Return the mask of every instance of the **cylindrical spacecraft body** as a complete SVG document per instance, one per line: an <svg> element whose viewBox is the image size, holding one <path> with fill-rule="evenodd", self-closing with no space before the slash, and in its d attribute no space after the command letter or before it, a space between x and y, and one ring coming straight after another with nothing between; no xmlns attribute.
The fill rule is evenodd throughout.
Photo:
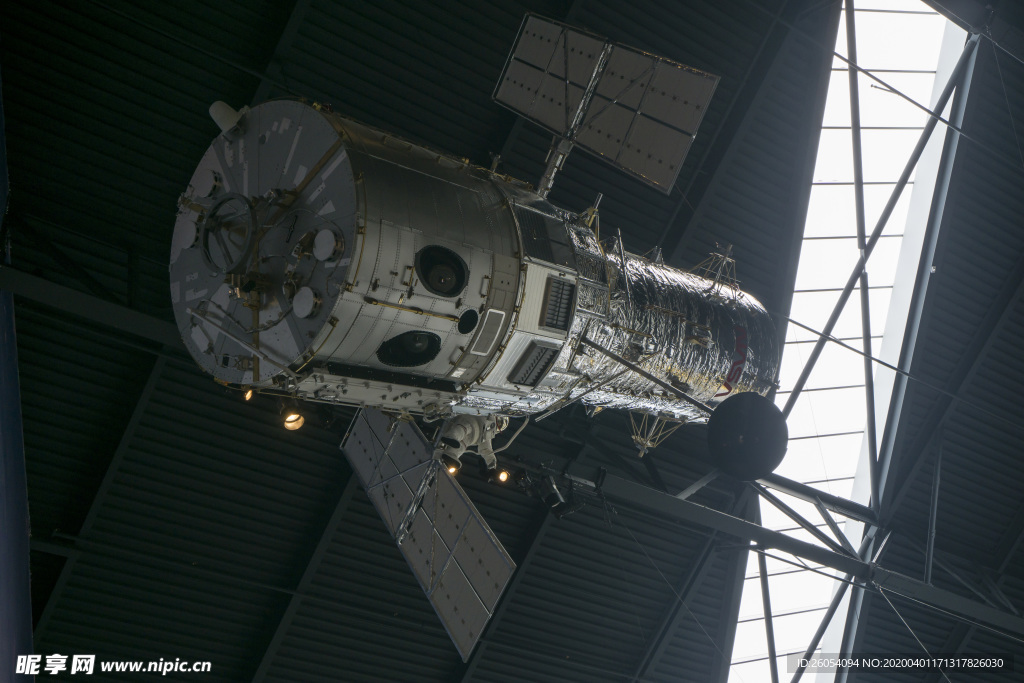
<svg viewBox="0 0 1024 683"><path fill-rule="evenodd" d="M780 357L769 314L751 297L599 241L581 216L551 205L523 183L342 118L320 107L281 99L252 108L212 142L181 199L171 248L171 295L177 323L187 348L202 368L224 383L324 402L382 407L440 416L454 412L531 414L576 397L589 404L647 411L682 419L706 417L690 404L577 342L582 336L635 363L698 400L712 405L737 391L769 391Z"/></svg>

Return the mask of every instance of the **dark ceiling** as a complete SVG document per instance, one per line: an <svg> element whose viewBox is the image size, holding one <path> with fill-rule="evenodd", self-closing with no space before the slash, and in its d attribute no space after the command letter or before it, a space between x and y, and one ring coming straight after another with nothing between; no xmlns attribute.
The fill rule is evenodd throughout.
<svg viewBox="0 0 1024 683"><path fill-rule="evenodd" d="M334 410L296 434L282 431L269 398L246 404L199 372L176 339L165 270L177 198L217 129L205 112L215 99L237 106L287 95L325 102L347 116L486 166L499 153L503 171L533 182L539 177L550 138L489 99L524 13L537 12L722 76L720 84L673 192L667 196L576 152L550 195L555 204L582 211L602 192L602 223L622 229L627 248L640 254L660 245L669 263L692 267L719 242L734 244L742 285L775 312L788 312L832 54L840 4L810 0L691 2L334 2L327 0L136 3L34 1L0 6L0 50L12 199L3 227L13 238L13 267L0 269L0 286L14 291L32 540L31 567L36 652L95 653L106 659L212 661L211 681L725 681L746 561L746 546L727 536L651 516L627 505L594 503L558 520L533 498L466 476L463 485L520 567L470 662L462 662L337 447L353 412ZM937 571L936 585L1024 607L1024 466L1020 461L1024 253L1022 163L1013 144L1024 112L1024 66L982 41L959 146L910 372L931 384L909 383L895 439L890 526L896 531L882 559L892 569L919 576L929 500L932 462L940 446L944 452L938 554L964 581ZM526 431L509 453L530 459L595 467L675 494L711 470L699 426L684 428L653 454L653 470L636 459L625 415L571 409ZM905 615L933 651L1013 651L1024 665L1021 643L907 605ZM919 648L884 601L867 592L860 618L849 630L864 651L914 651ZM738 516L754 515L748 490L718 481L692 499Z"/></svg>

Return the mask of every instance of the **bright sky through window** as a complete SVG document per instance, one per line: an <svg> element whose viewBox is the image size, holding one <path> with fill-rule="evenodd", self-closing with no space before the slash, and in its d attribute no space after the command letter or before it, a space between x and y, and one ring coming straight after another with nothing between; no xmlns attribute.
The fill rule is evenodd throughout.
<svg viewBox="0 0 1024 683"><path fill-rule="evenodd" d="M834 60L790 317L813 328L821 330L858 259L848 70L842 60ZM853 497L854 481L863 448L866 417L863 357L830 343L820 357L788 420L790 440L788 453L777 473L843 497ZM861 0L855 3L858 64L926 107L930 103L941 50L960 51L965 34L943 37L948 22L918 0ZM872 230L920 134L927 114L861 74L858 79L862 142L866 232ZM789 680L784 655L805 650L837 585L831 578L769 558L767 564L780 680ZM873 354L880 349L911 203L911 192L932 190L907 186L868 262L870 321ZM757 556L750 553L732 656L729 683L761 683L770 679ZM785 404L816 340L813 334L790 324L783 359L777 405ZM855 291L832 334L857 348L863 347L859 290ZM772 506L761 502L763 525L817 544L813 537ZM783 501L828 534L829 530L813 505L777 493ZM847 56L845 10L840 22L836 52Z"/></svg>

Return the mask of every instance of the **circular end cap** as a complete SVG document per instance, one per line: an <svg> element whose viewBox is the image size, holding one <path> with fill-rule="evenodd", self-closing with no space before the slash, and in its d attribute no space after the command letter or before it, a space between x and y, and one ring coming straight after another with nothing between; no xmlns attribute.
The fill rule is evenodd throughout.
<svg viewBox="0 0 1024 683"><path fill-rule="evenodd" d="M320 304L320 298L314 290L309 287L304 286L297 291L292 301L292 305L295 315L301 318L308 318L316 315L319 310Z"/></svg>
<svg viewBox="0 0 1024 683"><path fill-rule="evenodd" d="M781 462L788 448L788 428L782 412L772 401L755 393L747 392L730 396L714 410L708 422L708 445L718 467L729 475L744 481L755 480L769 475Z"/></svg>
<svg viewBox="0 0 1024 683"><path fill-rule="evenodd" d="M340 257L344 250L344 240L337 235L332 229L322 229L315 234L313 249L313 255L319 261L326 261L335 260Z"/></svg>

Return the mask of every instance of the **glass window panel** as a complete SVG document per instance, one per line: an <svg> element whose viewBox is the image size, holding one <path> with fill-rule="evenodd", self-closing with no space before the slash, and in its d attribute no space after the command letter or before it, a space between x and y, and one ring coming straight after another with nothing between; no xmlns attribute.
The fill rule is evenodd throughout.
<svg viewBox="0 0 1024 683"><path fill-rule="evenodd" d="M802 568L798 567L782 562L771 557L766 557L766 566L770 577L778 575L787 575L791 573L806 574L814 573ZM757 568L756 561L745 576L745 580L752 581L757 579ZM816 563L807 562L811 567L820 568Z"/></svg>
<svg viewBox="0 0 1024 683"><path fill-rule="evenodd" d="M805 237L825 237L856 236L855 187L851 185L813 185L811 193L805 231ZM883 185L866 185L864 189L865 201L865 232L868 236L872 231L895 186L893 183ZM901 195L881 235L901 235L904 229L911 194L909 186Z"/></svg>
<svg viewBox="0 0 1024 683"><path fill-rule="evenodd" d="M835 479L854 475L863 440L862 433L852 435L825 437L815 439L806 439L790 440L784 460L776 470L777 474L799 481L819 481L825 479ZM837 490L843 485L837 482L815 485L823 490L840 495Z"/></svg>
<svg viewBox="0 0 1024 683"><path fill-rule="evenodd" d="M761 598L760 583L759 578L755 578L749 584L745 583L742 593L738 617L742 621L757 617L763 617L763 607Z"/></svg>
<svg viewBox="0 0 1024 683"><path fill-rule="evenodd" d="M838 300L840 292L807 292L794 294L790 317L816 330L822 330ZM843 310L832 333L834 337L845 338L850 337L857 338L861 335L861 323L859 299L859 293L855 290ZM883 331L891 290L886 288L869 290L870 321L873 335ZM816 340L817 336L792 324L792 340ZM783 385L779 388L787 391L790 387ZM802 346L797 346L805 353L810 353L809 349L804 351Z"/></svg>
<svg viewBox="0 0 1024 683"><path fill-rule="evenodd" d="M843 288L859 259L858 240L854 237L823 240L805 240L802 245L796 283L796 291L835 288ZM891 286L895 278L895 273L902 240L898 238L881 238L876 242L865 267L869 277L869 287Z"/></svg>
<svg viewBox="0 0 1024 683"><path fill-rule="evenodd" d="M828 387L849 386L864 384L864 360L862 356L837 344L830 343L825 345L821 354L807 381L806 389L815 389ZM791 349L788 343L783 355L779 384L784 388L793 387L805 364L805 359L811 348L802 348L802 344L795 349Z"/></svg>
<svg viewBox="0 0 1024 683"><path fill-rule="evenodd" d="M799 515L803 516L806 520L816 525L825 523L814 505L781 492L772 490L771 494L788 506ZM762 525L768 528L774 529L791 528L797 523L792 520L767 500L761 500Z"/></svg>
<svg viewBox="0 0 1024 683"><path fill-rule="evenodd" d="M801 481L820 481L812 487L849 498L862 449L865 406L863 387L840 389L826 387L863 383L863 359L854 352L829 343L808 381L809 391L798 398L788 421L791 438L787 455L777 473ZM841 289L857 261L856 234L847 66L837 59L834 63L843 70L832 73L825 113L815 178L833 182L813 185L804 235L826 239L804 243L797 278L797 289ZM909 10L916 13L857 12L858 60L893 88L925 106L930 102L933 80L933 72L946 20L916 0L858 0L859 9ZM865 230L870 235L919 136L927 114L862 73L858 77L864 158ZM773 611L777 614L814 606L820 609L773 619L779 653L802 652L836 587L833 580L767 557ZM906 220L911 188L907 188L897 202L868 263L872 331L876 351L882 333ZM795 293L792 305L791 318L821 330L831 313L840 291ZM786 339L803 341L786 345L780 382L783 390L791 388L811 351L815 335L790 324ZM736 659L767 657L763 617L738 626ZM859 348L861 327L859 293L854 292L832 333ZM742 607L744 617L757 616L762 610L755 555L751 553ZM760 503L764 525L791 529L786 534L818 545L817 540L767 503ZM767 681L769 664L763 660L732 667L730 681ZM794 501L790 504L831 537L814 506ZM840 27L837 51L846 55L844 26ZM845 436L799 438L834 432L851 432ZM782 405L789 395L780 393L775 402ZM779 671L790 675L782 659ZM842 517L834 516L843 529Z"/></svg>
<svg viewBox="0 0 1024 683"><path fill-rule="evenodd" d="M842 287L848 279L859 258L856 240L838 239L834 240L803 240L795 285L796 290L818 289Z"/></svg>
<svg viewBox="0 0 1024 683"><path fill-rule="evenodd" d="M834 389L800 394L787 421L790 437L809 436L820 434L828 434L855 431L864 429L866 414L862 389Z"/></svg>
<svg viewBox="0 0 1024 683"><path fill-rule="evenodd" d="M775 636L777 652L785 652L806 648L812 634L819 624L824 614L827 603L831 596L828 597L820 609L810 612L774 618Z"/></svg>
<svg viewBox="0 0 1024 683"><path fill-rule="evenodd" d="M893 183L898 180L919 138L919 132L912 130L861 130L863 179L867 182L880 182ZM813 182L854 182L854 177L851 133L846 129L828 129L821 132Z"/></svg>
<svg viewBox="0 0 1024 683"><path fill-rule="evenodd" d="M770 668L767 660L732 665L730 668L728 683L753 683L765 681L770 681ZM737 644L741 635L737 632ZM734 658L739 658L736 654L734 649ZM761 630L763 635L763 627Z"/></svg>
<svg viewBox="0 0 1024 683"><path fill-rule="evenodd" d="M865 201L865 220L866 224L865 233L871 234L895 188L895 184L887 184L883 185L869 185L864 187ZM905 228L912 187L906 187L901 193L881 235L902 235Z"/></svg>
<svg viewBox="0 0 1024 683"><path fill-rule="evenodd" d="M841 68L835 68L831 73L822 126L824 127L839 126L849 127L851 123L850 118L849 89L848 72L844 63Z"/></svg>
<svg viewBox="0 0 1024 683"><path fill-rule="evenodd" d="M775 621L787 618L779 615L802 610L818 608L827 606L831 599L835 582L832 578L809 572L770 577L770 593L772 600L772 610Z"/></svg>
<svg viewBox="0 0 1024 683"><path fill-rule="evenodd" d="M899 95L890 91L866 74L858 73L858 93L860 104L861 127L910 127L921 128L925 125L928 114L924 111ZM882 72L873 74L887 85L925 107L930 108L932 91L934 82L934 73L899 73ZM920 134L920 130L908 131L916 139ZM846 106L849 110L848 89ZM850 120L847 114L847 126Z"/></svg>
<svg viewBox="0 0 1024 683"><path fill-rule="evenodd" d="M930 15L869 12L858 12L855 18L856 22L858 62L864 69L897 69L934 70L937 63L945 19L940 14ZM840 53L846 55L844 44Z"/></svg>
<svg viewBox="0 0 1024 683"><path fill-rule="evenodd" d="M897 11L930 14L938 14L920 0L858 0L855 4L858 11L871 10L878 10Z"/></svg>
<svg viewBox="0 0 1024 683"><path fill-rule="evenodd" d="M898 94L889 91L880 83L861 71L858 75L858 96L860 104L860 123L863 128L880 127L913 127L919 129L926 123L927 113ZM849 79L847 65L843 64L831 72L828 96L822 126L827 127L841 126L848 129L851 125L850 112ZM930 105L934 76L933 72L905 73L878 72L873 74L887 85L925 107ZM846 137L850 140L850 132L846 130ZM916 136L919 130L912 133Z"/></svg>
<svg viewBox="0 0 1024 683"><path fill-rule="evenodd" d="M747 659L767 655L767 644L763 622L759 620L751 622L737 623L732 659ZM744 677L750 682L770 680L770 677L762 678L748 678ZM767 662L763 662L767 674ZM756 583L751 587L756 589Z"/></svg>

